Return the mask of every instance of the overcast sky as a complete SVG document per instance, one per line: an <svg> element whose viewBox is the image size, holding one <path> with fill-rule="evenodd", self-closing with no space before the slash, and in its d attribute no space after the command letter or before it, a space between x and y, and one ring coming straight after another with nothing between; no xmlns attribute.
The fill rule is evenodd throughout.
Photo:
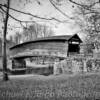
<svg viewBox="0 0 100 100"><path fill-rule="evenodd" d="M38 0L32 0L33 2L31 3L27 3L24 7L23 1L26 1L24 0L11 0L11 5L9 5L13 8L23 11L31 13L35 15L41 16L42 17L51 18L49 17L54 17L61 20L67 20L67 22L65 23L59 23L55 21L48 21L36 19L33 18L32 20L36 20L39 23L45 23L45 24L50 26L54 31L56 35L61 35L72 34L77 33L78 29L77 25L74 25L74 21L64 16L58 11L50 4L49 0L39 0L38 1L40 1L40 4L36 1ZM74 7L73 9L71 3L67 2L64 2L60 8L62 11L71 17L73 16L73 15ZM16 18L23 20L30 20L30 17L19 13L17 13L10 11L11 14ZM18 22L15 21L11 19L9 19L9 22L10 26L15 26L18 27L16 26L20 27L19 26ZM14 34L17 31L21 31L21 29L19 28L14 28L10 30L8 30L9 35L10 34ZM4 3L5 0L0 0L0 3ZM1 30L2 25L1 23L0 28ZM1 18L1 13L0 16Z"/></svg>

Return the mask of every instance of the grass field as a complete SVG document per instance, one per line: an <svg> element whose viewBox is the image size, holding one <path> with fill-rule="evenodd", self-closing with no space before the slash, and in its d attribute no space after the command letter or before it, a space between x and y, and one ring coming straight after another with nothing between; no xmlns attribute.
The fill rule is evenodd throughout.
<svg viewBox="0 0 100 100"><path fill-rule="evenodd" d="M100 100L100 74L86 74L88 75L82 74L84 75L77 75L73 76L71 75L67 75L49 76L41 76L37 75L29 76L16 76L10 77L10 80L6 82L3 82L1 78L0 81L0 100Z"/></svg>

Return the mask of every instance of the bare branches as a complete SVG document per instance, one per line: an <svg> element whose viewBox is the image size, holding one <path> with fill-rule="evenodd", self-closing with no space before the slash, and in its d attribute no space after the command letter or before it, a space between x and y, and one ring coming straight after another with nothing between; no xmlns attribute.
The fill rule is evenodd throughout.
<svg viewBox="0 0 100 100"><path fill-rule="evenodd" d="M56 10L60 12L61 14L70 19L74 19L71 17L70 17L65 13L58 8L53 2L53 0L49 0L50 2Z"/></svg>
<svg viewBox="0 0 100 100"><path fill-rule="evenodd" d="M100 1L98 0L98 1L93 3L90 5L89 6L90 8L94 6L99 3L100 3Z"/></svg>
<svg viewBox="0 0 100 100"><path fill-rule="evenodd" d="M79 20L79 18L76 19L76 24L79 25L80 29L83 29L85 34L89 35L91 38L91 35L97 34L95 35L100 34L100 9L99 11L100 7L100 1L99 3L100 0L97 1L97 0L90 1L86 0L86 2L80 2L82 3L77 2L74 0L69 0L70 2L77 5L78 6L78 10L80 11L76 12L77 16L75 17L79 17L79 13L82 20Z"/></svg>
<svg viewBox="0 0 100 100"><path fill-rule="evenodd" d="M38 19L46 20L51 21L49 20L54 21L56 21L62 23L66 22L64 21L66 20L62 21L53 17L51 18L39 17L41 16L34 15L30 13L21 11L18 10L10 7L9 9L19 13L27 15ZM6 8L7 8L6 5L0 4L1 8L2 6ZM24 22L26 21L21 21ZM28 22L29 22L29 21L28 20Z"/></svg>
<svg viewBox="0 0 100 100"><path fill-rule="evenodd" d="M20 20L17 18L16 18L10 14L9 13L9 17L20 23L21 26L25 28L27 27L23 25L23 23L27 24L28 23L36 23L36 21L26 21ZM1 10L5 13L7 12L1 7ZM58 21L58 22L60 21L54 18L53 19ZM49 19L48 18L48 20L49 20Z"/></svg>
<svg viewBox="0 0 100 100"><path fill-rule="evenodd" d="M0 13L2 14L3 20L4 18L4 14L2 10L0 10Z"/></svg>
<svg viewBox="0 0 100 100"><path fill-rule="evenodd" d="M24 27L24 24L23 26L22 22L26 23L26 21L22 21L18 19L17 19L11 15L9 14L8 13L9 17L10 17L16 21L20 23L20 25ZM5 14L6 12L2 7L1 9Z"/></svg>
<svg viewBox="0 0 100 100"><path fill-rule="evenodd" d="M90 9L95 6L95 5L100 3L99 0L96 2L89 4L85 5L87 4L82 4L72 0L69 0L71 3L76 4L76 5L81 7L92 12L93 13L94 12L95 13L99 13L100 15L100 13L96 11L94 9Z"/></svg>
<svg viewBox="0 0 100 100"><path fill-rule="evenodd" d="M79 6L83 6L81 7L86 6L88 5L83 5L72 0L69 0L70 2Z"/></svg>

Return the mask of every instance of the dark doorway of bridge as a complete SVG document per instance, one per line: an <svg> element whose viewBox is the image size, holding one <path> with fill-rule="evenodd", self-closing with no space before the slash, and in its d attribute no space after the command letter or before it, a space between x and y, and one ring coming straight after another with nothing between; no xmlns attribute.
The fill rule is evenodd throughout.
<svg viewBox="0 0 100 100"><path fill-rule="evenodd" d="M69 44L68 51L70 53L79 53L80 49L79 44Z"/></svg>

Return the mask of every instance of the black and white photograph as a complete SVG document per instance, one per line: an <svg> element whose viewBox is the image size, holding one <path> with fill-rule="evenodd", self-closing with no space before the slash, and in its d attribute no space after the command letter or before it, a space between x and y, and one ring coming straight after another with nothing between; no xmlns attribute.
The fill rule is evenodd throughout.
<svg viewBox="0 0 100 100"><path fill-rule="evenodd" d="M0 0L0 100L100 100L100 0Z"/></svg>

